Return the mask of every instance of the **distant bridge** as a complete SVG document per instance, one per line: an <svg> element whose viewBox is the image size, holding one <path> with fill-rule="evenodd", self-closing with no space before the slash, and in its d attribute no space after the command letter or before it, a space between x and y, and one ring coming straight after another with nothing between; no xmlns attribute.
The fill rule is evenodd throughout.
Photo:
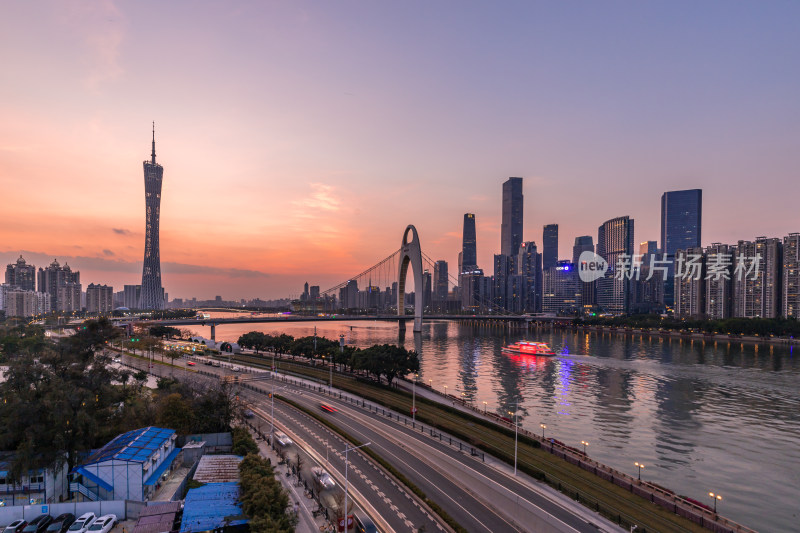
<svg viewBox="0 0 800 533"><path fill-rule="evenodd" d="M207 326L211 328L211 339L215 341L215 330L216 326L233 324L306 322L310 323L323 322L362 321L380 321L397 322L411 320L415 320L415 315L402 315L386 314L384 315L350 315L316 316L286 315L278 317L203 318L169 319L115 319L116 322L172 326L185 326L192 325ZM461 321L471 323L495 323L499 322L523 324L527 327L531 323L551 323L561 321L571 321L572 317L560 317L545 315L541 316L533 315L506 315L484 314L479 315L457 314L444 314L440 315L427 315L429 320L442 320Z"/></svg>

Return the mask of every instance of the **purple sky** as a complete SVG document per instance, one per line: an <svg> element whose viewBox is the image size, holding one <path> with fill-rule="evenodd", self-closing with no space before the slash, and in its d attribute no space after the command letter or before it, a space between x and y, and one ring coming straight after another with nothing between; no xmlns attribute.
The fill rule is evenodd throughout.
<svg viewBox="0 0 800 533"><path fill-rule="evenodd" d="M797 174L800 167L800 4L792 2L668 2L501 3L207 2L90 2L6 4L0 25L0 171L4 197L0 213L0 265L23 253L38 266L54 256L81 270L84 283L139 283L145 222L141 161L149 156L150 122L156 120L158 160L165 166L161 229L165 287L172 297L277 297L299 292L303 280L330 287L396 250L406 224L416 224L426 254L457 264L463 212L477 213L479 265L491 271L491 256L500 250L501 183L509 176L524 176L525 239L540 242L543 224L560 224L560 256L569 258L575 235L596 235L598 225L612 217L630 214L636 221L636 241L658 240L661 192L687 188L704 189L703 242L727 242L799 231Z"/></svg>

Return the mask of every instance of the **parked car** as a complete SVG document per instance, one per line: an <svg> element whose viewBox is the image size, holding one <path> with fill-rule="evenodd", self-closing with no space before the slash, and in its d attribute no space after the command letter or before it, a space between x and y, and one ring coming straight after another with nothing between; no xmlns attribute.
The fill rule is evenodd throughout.
<svg viewBox="0 0 800 533"><path fill-rule="evenodd" d="M48 514L41 514L28 523L26 527L22 529L22 533L43 533L53 520L53 518Z"/></svg>
<svg viewBox="0 0 800 533"><path fill-rule="evenodd" d="M65 533L68 529L75 521L75 516L71 513L64 513L57 516L48 526L46 530L47 533Z"/></svg>
<svg viewBox="0 0 800 533"><path fill-rule="evenodd" d="M96 515L92 512L87 512L82 515L78 518L73 523L68 529L68 533L85 533L93 522L95 521Z"/></svg>
<svg viewBox="0 0 800 533"><path fill-rule="evenodd" d="M21 533L24 528L28 525L27 521L19 519L6 526L3 533Z"/></svg>
<svg viewBox="0 0 800 533"><path fill-rule="evenodd" d="M313 467L311 470L314 477L323 489L332 489L336 485L334 480L331 477L325 470L320 467Z"/></svg>
<svg viewBox="0 0 800 533"><path fill-rule="evenodd" d="M117 521L117 516L113 514L109 514L98 517L88 528L88 533L107 533L113 528Z"/></svg>

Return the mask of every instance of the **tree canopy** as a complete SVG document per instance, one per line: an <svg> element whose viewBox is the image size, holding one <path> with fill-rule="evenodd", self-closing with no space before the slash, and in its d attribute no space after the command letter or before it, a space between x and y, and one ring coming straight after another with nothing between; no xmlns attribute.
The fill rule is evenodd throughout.
<svg viewBox="0 0 800 533"><path fill-rule="evenodd" d="M364 370L380 379L383 375L391 386L395 377L419 371L419 361L417 353L395 345L384 344L382 345L374 345L363 350L356 351L353 356L355 369Z"/></svg>

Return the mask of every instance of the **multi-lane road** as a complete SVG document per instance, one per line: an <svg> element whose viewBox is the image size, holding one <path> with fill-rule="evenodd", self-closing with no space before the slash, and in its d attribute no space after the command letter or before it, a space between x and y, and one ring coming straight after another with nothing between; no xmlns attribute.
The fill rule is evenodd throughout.
<svg viewBox="0 0 800 533"><path fill-rule="evenodd" d="M574 507L549 489L513 475L510 471L462 452L419 431L323 392L280 381L280 393L306 408L317 412L362 442L369 442L372 449L418 487L468 531L492 533L517 531L593 533L599 531L622 531L586 508ZM440 519L402 485L357 450L349 454L351 465L349 479L354 492L362 497L389 527L397 531L435 531L447 529ZM275 424L302 442L312 456L330 459L329 471L342 483L344 479L344 441L316 419L285 403L275 401ZM264 426L268 432L271 404L268 394L272 384L267 381L249 383L260 390L242 389L241 393L267 421ZM232 373L228 369L204 366L203 370L223 375ZM332 404L339 412L329 413L320 409L320 403ZM156 365L155 372L163 371Z"/></svg>

